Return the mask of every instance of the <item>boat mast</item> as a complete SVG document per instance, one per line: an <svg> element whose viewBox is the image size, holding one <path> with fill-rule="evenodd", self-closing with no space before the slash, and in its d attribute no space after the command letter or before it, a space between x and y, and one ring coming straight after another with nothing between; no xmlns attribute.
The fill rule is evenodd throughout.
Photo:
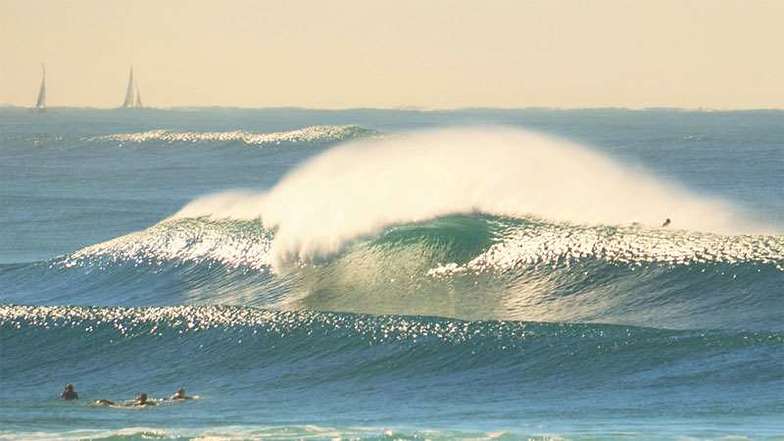
<svg viewBox="0 0 784 441"><path fill-rule="evenodd" d="M124 108L134 107L134 90L135 92L133 73L133 67L131 66L130 70L128 83L126 91L125 98L122 105L123 109Z"/></svg>
<svg viewBox="0 0 784 441"><path fill-rule="evenodd" d="M35 108L38 110L44 110L46 107L46 73L44 63L41 64L42 70L42 78L36 102Z"/></svg>

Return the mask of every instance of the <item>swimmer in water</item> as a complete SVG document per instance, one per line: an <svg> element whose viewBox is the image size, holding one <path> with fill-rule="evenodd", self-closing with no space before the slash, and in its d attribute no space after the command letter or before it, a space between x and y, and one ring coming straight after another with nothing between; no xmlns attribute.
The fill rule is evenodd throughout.
<svg viewBox="0 0 784 441"><path fill-rule="evenodd" d="M187 396L184 388L181 387L177 389L176 393L169 398L169 400L188 400L193 399L193 397Z"/></svg>
<svg viewBox="0 0 784 441"><path fill-rule="evenodd" d="M157 405L157 403L149 401L148 402L148 397L146 393L140 393L136 398L136 400L129 405L134 406L140 406Z"/></svg>
<svg viewBox="0 0 784 441"><path fill-rule="evenodd" d="M121 403L117 403L110 400L102 399L96 401L95 404L98 405L121 406L126 407L149 406L154 406L158 404L154 402L148 401L148 397L146 393L140 393L134 400L127 402Z"/></svg>
<svg viewBox="0 0 784 441"><path fill-rule="evenodd" d="M666 219L662 225L662 227L666 227L670 225L671 221L671 219L670 218L666 218Z"/></svg>
<svg viewBox="0 0 784 441"><path fill-rule="evenodd" d="M78 393L76 392L73 384L66 384L66 385L63 392L61 393L60 398L67 401L74 400L78 399Z"/></svg>

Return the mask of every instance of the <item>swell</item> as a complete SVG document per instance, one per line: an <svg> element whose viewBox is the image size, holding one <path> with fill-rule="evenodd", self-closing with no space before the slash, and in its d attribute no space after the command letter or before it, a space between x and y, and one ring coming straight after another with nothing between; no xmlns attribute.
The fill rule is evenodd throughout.
<svg viewBox="0 0 784 441"><path fill-rule="evenodd" d="M0 412L0 419L6 430L28 431L33 422L61 436L65 426L61 416L65 411L75 419L99 422L116 413L88 405L90 399L128 397L142 389L158 399L180 384L204 399L179 406L181 414L174 413L174 407L122 412L123 424L135 427L171 427L172 414L187 421L189 412L199 416L194 427L238 434L230 427L249 420L257 431L268 425L284 429L289 436L300 424L333 425L352 427L411 425L411 418L425 413L436 428L525 432L555 414L590 427L595 438L597 421L621 418L631 423L624 431L660 433L685 414L690 422L707 420L707 427L742 420L738 433L775 433L775 422L784 408L780 393L784 378L779 365L784 357L784 333L763 331L672 330L593 324L555 324L513 321L465 321L433 317L385 316L307 311L279 311L233 306L184 306L144 308L0 305L0 343L2 347L0 386L14 397L11 406L26 406L22 422ZM51 396L66 380L77 383L82 401L66 407ZM341 413L338 422L322 416ZM138 436L164 436L154 430ZM384 431L384 440L394 431Z"/></svg>
<svg viewBox="0 0 784 441"><path fill-rule="evenodd" d="M210 304L240 304L288 310L340 311L376 314L414 314L473 319L505 319L562 322L595 322L677 328L783 329L779 319L784 312L778 287L784 282L784 239L780 236L728 235L635 227L586 226L481 215L453 215L429 221L388 227L381 234L353 242L337 255L289 265L282 272L271 269L270 254L277 232L267 230L260 221L233 221L208 219L172 219L142 231L90 247L47 263L0 267L0 284L11 288L1 295L4 302L16 303L125 305Z"/></svg>
<svg viewBox="0 0 784 441"><path fill-rule="evenodd" d="M280 311L234 306L181 306L136 308L101 307L1 305L0 326L3 330L4 347L11 351L6 358L4 372L23 372L43 357L53 357L61 353L80 354L84 365L96 363L95 357L133 362L133 358L119 356L130 347L145 347L160 354L182 345L203 347L188 368L196 372L201 365L229 357L246 359L243 365L253 366L258 359L287 365L294 361L328 359L339 353L345 370L340 375L386 376L455 374L487 367L512 366L527 372L524 383L534 383L543 379L555 380L557 370L564 372L574 381L589 382L638 372L638 362L654 370L657 363L669 364L708 358L717 354L752 353L767 350L766 359L750 369L771 373L779 355L784 355L784 335L780 332L719 331L699 330L683 331L596 324L559 324L513 321L472 321L416 316L380 316L308 311ZM752 383L764 380L741 371L726 372L734 380ZM358 366L346 361L382 352L381 358ZM409 353L397 363L389 363L394 357L390 352ZM772 379L783 380L782 373L774 373ZM51 348L31 352L30 347ZM699 376L699 372L689 371L688 376ZM611 372L600 372L615 364ZM226 363L233 370L238 366Z"/></svg>
<svg viewBox="0 0 784 441"><path fill-rule="evenodd" d="M226 306L189 306L154 308L39 307L0 305L0 342L5 352L0 361L2 389L41 401L65 379L77 379L85 399L129 396L142 388L157 396L183 382L213 409L239 409L254 416L254 422L271 420L264 410L275 403L298 403L275 406L275 420L298 421L296 414L318 415L326 407L340 411L345 421L363 421L368 412L383 412L383 421L410 421L409 405L455 427L448 414L471 415L469 410L481 407L508 427L516 417L528 419L557 411L567 402L598 418L618 413L612 403L635 403L648 414L674 417L685 412L691 417L724 415L754 417L779 415L783 405L779 394L784 378L779 367L784 355L784 334L772 332L710 331L676 331L603 325L534 323L499 321L464 321L424 317L374 316L303 311L285 312ZM204 417L203 424L226 425L220 418ZM509 403L510 408L500 409L498 403ZM399 405L385 405L391 399Z"/></svg>

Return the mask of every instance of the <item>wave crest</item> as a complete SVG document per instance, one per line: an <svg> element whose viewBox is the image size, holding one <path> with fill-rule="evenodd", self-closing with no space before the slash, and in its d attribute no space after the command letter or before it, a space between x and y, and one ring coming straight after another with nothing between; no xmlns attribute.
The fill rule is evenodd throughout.
<svg viewBox="0 0 784 441"><path fill-rule="evenodd" d="M442 264L428 272L433 276L453 275L468 272L505 271L542 264L547 265L568 265L579 262L596 261L612 264L635 266L653 265L684 266L707 264L752 265L770 265L784 272L784 237L769 235L729 235L677 230L640 228L635 226L610 227L606 226L585 226L534 221L522 227L516 226L505 229L498 234L504 238L464 265L453 263Z"/></svg>
<svg viewBox="0 0 784 441"><path fill-rule="evenodd" d="M248 145L271 145L297 143L315 143L338 142L356 138L374 135L378 132L353 125L319 125L295 130L278 132L250 132L242 130L205 132L190 131L152 130L141 132L114 134L91 138L91 140L127 143L141 143L156 142L172 144L176 143L231 142L238 142Z"/></svg>
<svg viewBox="0 0 784 441"><path fill-rule="evenodd" d="M103 264L132 262L138 264L162 264L171 262L218 263L230 268L244 267L259 270L269 269L269 251L272 241L272 234L266 230L257 222L235 222L215 221L207 219L181 219L157 224L145 230L126 235L101 243L83 248L59 261L65 268L96 263Z"/></svg>

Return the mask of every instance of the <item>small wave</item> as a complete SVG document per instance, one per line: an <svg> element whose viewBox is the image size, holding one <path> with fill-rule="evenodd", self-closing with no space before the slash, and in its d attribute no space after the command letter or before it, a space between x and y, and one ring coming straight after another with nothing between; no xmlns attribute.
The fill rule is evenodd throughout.
<svg viewBox="0 0 784 441"><path fill-rule="evenodd" d="M49 330L54 328L71 329L88 334L103 330L111 330L119 336L126 337L150 336L161 337L220 330L260 331L281 337L318 335L341 338L346 337L357 338L370 343L433 341L448 344L469 344L476 341L484 346L511 350L534 341L545 339L600 339L612 340L636 337L688 335L707 340L720 339L726 335L737 336L738 332L701 333L697 330L683 331L606 324L552 323L521 321L466 321L457 319L395 315L377 316L360 314L307 311L285 311L222 305L193 306L189 305L138 308L22 305L0 305L0 326L19 330L29 327ZM774 332L739 332L747 339L752 338L761 342L774 340L779 343L784 342L784 335Z"/></svg>
<svg viewBox="0 0 784 441"><path fill-rule="evenodd" d="M263 329L266 333L284 337L299 333L312 334L319 330L321 335L358 338L371 343L401 341L416 342L424 338L450 344L459 344L475 341L489 343L494 341L507 350L532 339L567 337L588 338L622 337L630 335L630 329L608 325L556 324L517 322L474 322L449 319L397 316L379 316L309 311L282 311L232 306L173 306L140 308L18 305L0 305L0 326L20 330L27 327L50 329L55 328L72 329L89 334L101 330L111 330L119 336L127 337L152 336L161 337L165 335L177 336L187 333L234 329L256 331ZM660 332L639 328L640 333Z"/></svg>
<svg viewBox="0 0 784 441"><path fill-rule="evenodd" d="M320 441L335 440L376 441L418 441L422 440L441 441L461 440L470 441L489 441L499 439L527 439L531 441L560 441L565 438L546 435L512 435L506 432L466 432L447 430L429 430L417 431L367 427L333 427L310 425L295 426L289 425L219 426L201 428L175 428L131 427L120 429L89 429L59 432L26 432L0 431L0 440L19 441L81 441L86 439L98 441L133 441L160 440L183 441L242 441L262 439L271 439L281 441L300 441L305 440Z"/></svg>
<svg viewBox="0 0 784 441"><path fill-rule="evenodd" d="M449 441L453 440L480 441L527 439L531 441L561 441L567 438L551 435L533 435L511 434L503 431L493 432L465 432L446 430L428 430L418 431L365 427L332 427L309 425L300 426L282 425L260 426L219 426L195 429L134 427L112 430L90 429L62 432L0 432L0 440L19 441L81 441L87 439L98 441L133 441L160 440L183 441L242 441L262 439L271 439L281 441L298 441L307 440L318 441L337 440L372 441Z"/></svg>
<svg viewBox="0 0 784 441"><path fill-rule="evenodd" d="M177 143L196 143L219 142L226 143L237 142L249 145L269 145L303 143L320 143L337 142L374 135L378 132L353 125L320 125L295 130L278 132L250 132L242 130L228 131L215 131L211 132L193 131L152 130L141 132L114 134L90 138L93 141L110 141L124 143L141 143L156 142L172 144Z"/></svg>

